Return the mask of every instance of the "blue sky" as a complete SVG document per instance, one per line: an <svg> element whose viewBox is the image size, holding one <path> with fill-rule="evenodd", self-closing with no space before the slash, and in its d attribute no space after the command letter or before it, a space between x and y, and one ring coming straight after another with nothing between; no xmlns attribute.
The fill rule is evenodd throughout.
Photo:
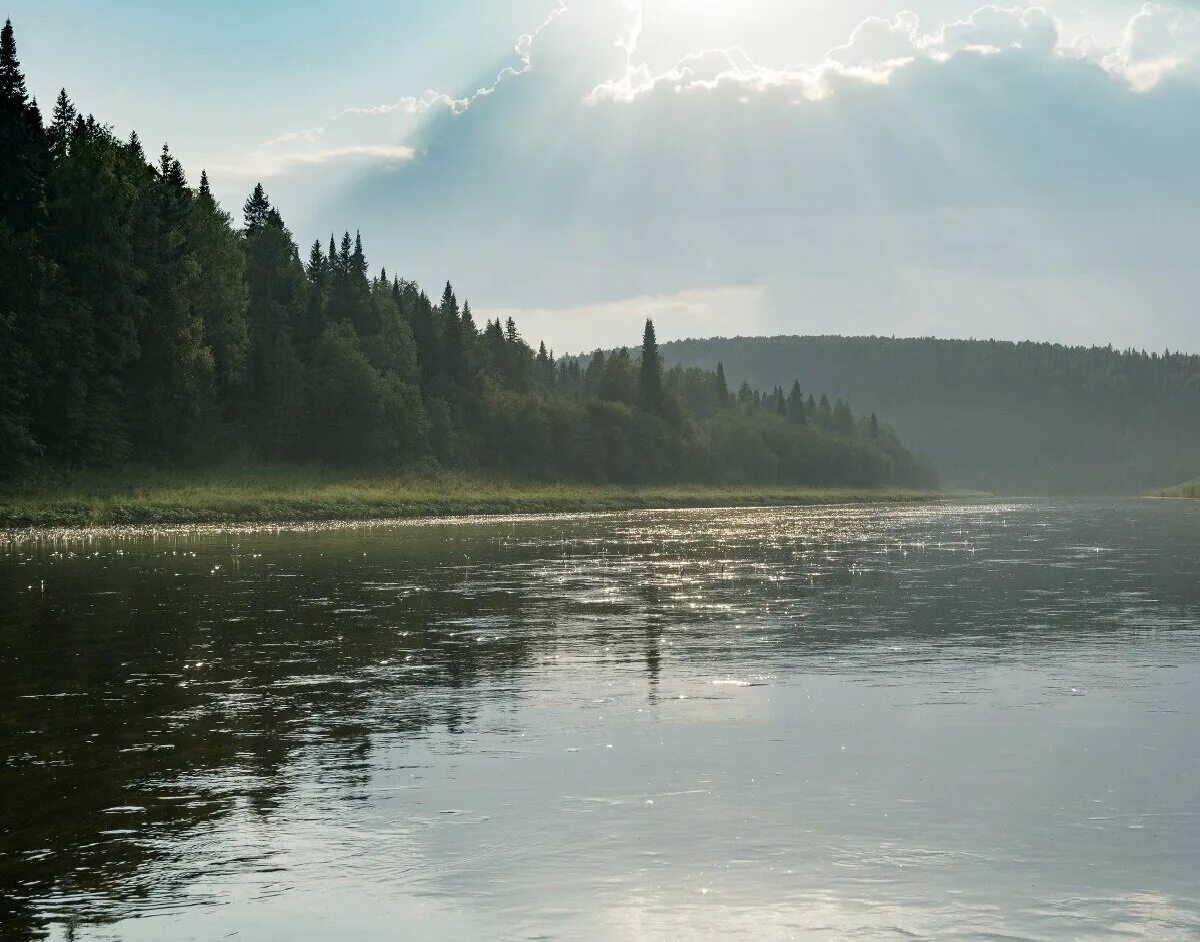
<svg viewBox="0 0 1200 942"><path fill-rule="evenodd" d="M46 102L65 84L81 107L126 132L136 126L149 148L166 139L195 178L203 166L231 210L260 178L301 242L360 227L372 262L436 288L448 276L481 313L515 313L527 333L569 350L636 339L641 318L655 316L663 337L767 333L859 333L1024 338L1200 351L1200 268L1194 261L1200 201L1200 6L1093 0L1000 8L943 0L444 0L433 2L205 2L8 0L30 86Z"/></svg>

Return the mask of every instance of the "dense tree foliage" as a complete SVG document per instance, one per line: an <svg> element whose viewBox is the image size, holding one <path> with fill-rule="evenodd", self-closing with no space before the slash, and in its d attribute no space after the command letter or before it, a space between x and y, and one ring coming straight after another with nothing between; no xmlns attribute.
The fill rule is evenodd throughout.
<svg viewBox="0 0 1200 942"><path fill-rule="evenodd" d="M411 282L370 272L361 237L314 243L303 263L292 235L260 184L246 201L240 230L214 200L204 174L194 189L168 147L150 164L136 135L123 142L60 93L48 128L24 86L11 26L4 27L0 77L0 473L11 476L32 468L104 467L135 461L189 468L232 452L274 461L315 461L331 465L479 469L533 477L625 482L668 480L864 484L931 484L934 475L874 418L855 418L845 403L776 389L766 396L747 387L732 397L721 370L665 369L650 322L637 356L626 350L561 361L524 341L512 319L479 325L448 283L436 303Z"/></svg>
<svg viewBox="0 0 1200 942"><path fill-rule="evenodd" d="M680 366L710 366L721 361L732 379L767 386L797 375L869 409L885 413L908 442L933 460L949 484L1015 492L1137 492L1194 478L1200 469L1200 356L1102 348L1068 347L1044 343L816 336L693 340L662 345L665 361Z"/></svg>

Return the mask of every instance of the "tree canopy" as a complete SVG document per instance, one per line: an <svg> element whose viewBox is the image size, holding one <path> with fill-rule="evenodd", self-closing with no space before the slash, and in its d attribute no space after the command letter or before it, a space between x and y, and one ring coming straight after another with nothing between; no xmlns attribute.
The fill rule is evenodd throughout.
<svg viewBox="0 0 1200 942"><path fill-rule="evenodd" d="M342 466L482 470L529 477L625 482L664 480L925 485L935 480L930 467L907 450L887 425L855 416L846 403L790 391L728 393L723 369L665 369L652 322L647 322L640 350L562 359L524 339L512 318L477 325L468 303L447 283L436 303L412 281L371 271L362 238L349 232L313 243L304 262L283 217L260 182L245 201L239 226L214 200L204 171L194 188L168 146L149 164L136 134L124 141L60 92L48 128L27 92L10 23L0 45L0 475L11 477L34 470L112 467L134 462L192 468L231 455Z"/></svg>
<svg viewBox="0 0 1200 942"><path fill-rule="evenodd" d="M887 417L908 443L930 457L951 485L1021 493L1142 492L1194 478L1200 469L1200 356L1168 351L1119 350L1108 347L1071 347L1048 343L916 338L808 336L687 340L662 345L665 362L679 366L709 368L720 362L732 381L769 387L798 375L813 385Z"/></svg>

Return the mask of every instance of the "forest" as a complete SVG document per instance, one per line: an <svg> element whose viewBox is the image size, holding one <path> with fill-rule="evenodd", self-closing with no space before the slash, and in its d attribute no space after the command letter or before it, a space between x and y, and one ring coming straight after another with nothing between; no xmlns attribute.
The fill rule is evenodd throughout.
<svg viewBox="0 0 1200 942"><path fill-rule="evenodd" d="M223 461L310 463L333 467L476 471L539 480L633 483L660 481L935 486L933 467L907 449L888 425L789 377L762 392L745 383L731 391L722 367L665 367L649 321L640 348L563 359L525 341L512 319L479 324L448 282L435 302L413 282L369 267L362 239L348 233L312 244L303 258L278 208L259 184L247 198L239 225L215 200L203 171L194 187L167 145L151 163L136 133L123 139L60 93L47 120L29 95L9 22L0 49L0 477L12 481L77 470L149 466L188 470Z"/></svg>
<svg viewBox="0 0 1200 942"><path fill-rule="evenodd" d="M662 345L665 363L694 369L722 361L731 381L770 385L795 374L866 409L884 410L906 442L935 462L946 484L1005 493L1140 493L1194 479L1200 471L1200 356L1167 351L1116 350L1109 347L1071 347L1046 343L875 337L781 336L693 340Z"/></svg>

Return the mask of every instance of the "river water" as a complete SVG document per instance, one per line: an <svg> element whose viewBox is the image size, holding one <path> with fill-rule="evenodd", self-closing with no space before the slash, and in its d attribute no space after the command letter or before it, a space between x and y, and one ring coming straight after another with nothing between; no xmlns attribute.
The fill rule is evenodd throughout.
<svg viewBox="0 0 1200 942"><path fill-rule="evenodd" d="M1200 926L1200 505L1157 501L1027 502L967 505L697 511L284 529L66 533L0 538L0 937L83 940L554 939L826 938L1197 939Z"/></svg>

